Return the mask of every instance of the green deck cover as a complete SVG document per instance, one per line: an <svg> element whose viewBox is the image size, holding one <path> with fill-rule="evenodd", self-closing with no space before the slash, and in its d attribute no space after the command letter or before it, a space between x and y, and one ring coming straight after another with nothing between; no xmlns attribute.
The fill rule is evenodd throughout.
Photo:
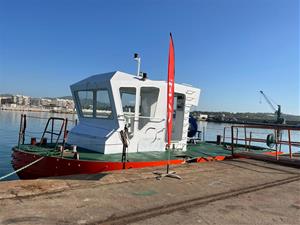
<svg viewBox="0 0 300 225"><path fill-rule="evenodd" d="M217 144L202 142L204 143L192 144L187 145L187 151L183 151L175 149L170 151L170 159L178 159L183 157L192 158L206 157L225 156L231 156L231 151L225 148L221 145L215 145ZM77 148L81 160L102 161L116 162L120 162L122 157L122 153L114 154L103 154L96 152L80 148ZM154 161L167 160L169 155L168 151L158 152L160 151L155 151L151 152L146 152L128 153L127 158L130 162L147 161ZM60 152L54 149L55 145L48 144L47 146L27 145L20 145L20 150L27 152L29 152L43 156L47 156L60 157ZM261 153L271 150L262 148L257 149L257 147L254 149L250 149L250 151ZM237 152L241 151L245 151L245 147L236 147L234 151ZM72 156L67 157L65 155L64 158L72 158Z"/></svg>

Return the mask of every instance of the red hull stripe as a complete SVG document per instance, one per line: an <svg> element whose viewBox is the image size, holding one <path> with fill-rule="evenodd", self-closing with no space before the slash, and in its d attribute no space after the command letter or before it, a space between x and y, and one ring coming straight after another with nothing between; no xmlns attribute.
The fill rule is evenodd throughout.
<svg viewBox="0 0 300 225"><path fill-rule="evenodd" d="M78 174L94 174L104 172L106 171L119 170L123 169L123 162L110 162L90 161L70 159L66 159L46 156L40 161L33 165L18 173L18 176L22 179L34 179L42 177L61 176L71 175ZM27 165L41 157L37 155L30 153L25 152L14 149L12 163L15 170ZM168 160L163 160L159 161L152 161L130 162L125 162L125 169L136 168L150 167L163 166L168 164ZM200 157L195 160L198 162L205 162L215 160L223 160L229 157L219 156L214 157ZM171 161L170 159L169 164L180 164L184 163L184 159L176 159Z"/></svg>

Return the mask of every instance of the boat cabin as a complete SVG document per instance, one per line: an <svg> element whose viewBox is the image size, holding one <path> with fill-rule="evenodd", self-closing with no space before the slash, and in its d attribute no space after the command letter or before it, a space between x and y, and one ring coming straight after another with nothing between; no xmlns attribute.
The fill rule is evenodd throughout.
<svg viewBox="0 0 300 225"><path fill-rule="evenodd" d="M165 151L166 142L167 90L167 85L166 81L154 81L118 71L91 76L70 86L71 90L74 99L79 121L78 125L69 132L68 143L74 145L93 151L105 154L122 153L123 149L123 144L120 133L126 127L128 131L128 152L136 152ZM191 86L183 84L175 84L173 123L172 138L172 147L177 149L186 150L188 127L189 129L189 114L192 106L196 106L199 100L200 90Z"/></svg>

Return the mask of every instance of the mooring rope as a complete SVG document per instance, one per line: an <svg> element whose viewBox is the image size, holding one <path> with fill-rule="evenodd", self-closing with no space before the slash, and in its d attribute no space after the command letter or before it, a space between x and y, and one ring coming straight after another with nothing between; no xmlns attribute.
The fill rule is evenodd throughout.
<svg viewBox="0 0 300 225"><path fill-rule="evenodd" d="M0 181L12 175L25 169L38 162L42 160L44 157L42 157L34 161L23 167L19 168L19 169L12 172L8 174L1 177L0 176Z"/></svg>

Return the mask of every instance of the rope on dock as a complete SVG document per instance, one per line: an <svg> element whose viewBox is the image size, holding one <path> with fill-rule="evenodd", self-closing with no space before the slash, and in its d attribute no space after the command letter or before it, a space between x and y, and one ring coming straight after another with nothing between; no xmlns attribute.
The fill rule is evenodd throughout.
<svg viewBox="0 0 300 225"><path fill-rule="evenodd" d="M42 160L44 157L42 157L34 161L23 167L19 168L19 169L12 172L8 174L1 177L0 176L0 181L10 176L23 170Z"/></svg>

